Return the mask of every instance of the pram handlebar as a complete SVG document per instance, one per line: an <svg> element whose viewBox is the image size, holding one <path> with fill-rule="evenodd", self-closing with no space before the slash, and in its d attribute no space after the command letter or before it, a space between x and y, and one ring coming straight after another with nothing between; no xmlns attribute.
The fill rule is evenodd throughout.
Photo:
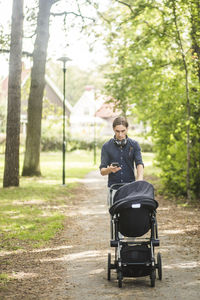
<svg viewBox="0 0 200 300"><path fill-rule="evenodd" d="M113 199L114 195L117 191L119 189L128 183L115 183L117 184L112 184L109 188L109 206L111 207L113 204Z"/></svg>
<svg viewBox="0 0 200 300"><path fill-rule="evenodd" d="M128 184L126 183L115 183L117 184L113 184L110 186L110 190L116 190L119 189L114 187L118 187L123 187L121 186Z"/></svg>

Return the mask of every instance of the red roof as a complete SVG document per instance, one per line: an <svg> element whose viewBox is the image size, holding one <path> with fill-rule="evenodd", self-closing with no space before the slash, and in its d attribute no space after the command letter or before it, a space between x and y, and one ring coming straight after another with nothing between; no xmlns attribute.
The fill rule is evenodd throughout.
<svg viewBox="0 0 200 300"><path fill-rule="evenodd" d="M110 118L114 118L120 115L120 111L118 110L114 110L114 103L104 103L97 111L95 115L95 116L106 119Z"/></svg>

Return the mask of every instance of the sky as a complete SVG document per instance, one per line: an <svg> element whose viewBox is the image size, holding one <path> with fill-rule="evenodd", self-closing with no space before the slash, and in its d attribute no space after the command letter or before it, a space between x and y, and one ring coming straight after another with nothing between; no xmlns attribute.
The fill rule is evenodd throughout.
<svg viewBox="0 0 200 300"><path fill-rule="evenodd" d="M68 15L65 27L63 18L59 17L55 18L52 21L50 28L50 37L48 49L48 57L55 62L60 57L64 55L68 56L72 61L68 64L77 66L83 70L94 69L97 65L106 63L107 59L106 51L101 41L96 41L95 46L92 52L89 49L89 44L94 40L94 36L89 37L85 34L80 32L80 18L76 18L76 26L71 27L74 17L73 15ZM10 31L8 23L9 23L11 19L12 7L12 0L0 0L0 23L9 35ZM73 0L69 1L64 0L60 0L58 5L53 5L51 12L59 12L64 10L71 11L76 11L78 7L72 6L77 2ZM8 72L8 60L9 56L1 54L0 57L0 62L1 66L0 71L0 76L6 75L4 74ZM85 10L83 6L82 13L84 16L95 17L95 11L87 7L86 6ZM23 45L23 50L32 52L33 48L33 42L26 40ZM106 7L110 0L102 0L98 2L102 3L101 4L100 8L102 12ZM35 0L24 0L25 6L28 2L28 5L35 4ZM66 3L70 3L69 7L66 6ZM61 29L66 28L66 33Z"/></svg>
<svg viewBox="0 0 200 300"><path fill-rule="evenodd" d="M49 43L49 49L53 57L60 56L64 54L68 56L72 59L73 63L77 65L83 69L88 69L88 67L93 67L97 64L106 63L106 52L100 40L95 42L95 46L92 52L89 49L89 45L94 39L92 33L90 37L85 34L80 32L80 28L79 26L81 22L81 18L76 18L76 23L77 25L72 28L69 27L70 23L73 23L74 16L68 15L67 20L65 28L69 28L69 29L65 35L61 30L57 42L59 44L55 44L55 36L59 34L57 28L64 28L63 19L58 18L54 20L54 26L51 27L51 37ZM57 12L65 10L72 11L76 11L77 10L76 6L68 8L67 9L65 5L66 1L59 1L58 7L54 6L52 10L53 12ZM96 14L94 9L88 7L82 10L82 15L94 18ZM102 11L106 6L107 0L100 0ZM88 30L91 34L93 27L92 25ZM84 21L87 23L87 19ZM76 2L75 0L71 2Z"/></svg>

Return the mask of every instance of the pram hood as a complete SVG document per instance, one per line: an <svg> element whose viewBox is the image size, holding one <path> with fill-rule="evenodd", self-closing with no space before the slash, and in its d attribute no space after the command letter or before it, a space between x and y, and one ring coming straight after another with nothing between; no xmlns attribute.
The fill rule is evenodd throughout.
<svg viewBox="0 0 200 300"><path fill-rule="evenodd" d="M113 215L117 213L122 209L129 208L134 208L145 207L149 209L150 210L154 210L158 207L158 203L154 198L154 189L153 185L145 181L137 181L130 183L126 184L119 188L115 194L113 199L113 203L114 203L109 210L110 214Z"/></svg>

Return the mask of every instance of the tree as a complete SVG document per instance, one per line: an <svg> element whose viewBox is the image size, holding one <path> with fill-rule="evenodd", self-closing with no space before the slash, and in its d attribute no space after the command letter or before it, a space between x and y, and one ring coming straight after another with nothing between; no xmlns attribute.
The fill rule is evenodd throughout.
<svg viewBox="0 0 200 300"><path fill-rule="evenodd" d="M191 200L191 192L190 181L191 183L190 176L191 159L190 140L190 128L191 108L190 102L189 87L189 78L188 64L187 62L182 40L181 34L179 28L177 17L177 9L175 0L173 0L172 3L172 8L175 26L176 33L177 37L177 43L179 47L181 53L183 65L184 66L185 78L185 93L186 97L187 117L187 165L187 177L186 181L187 193L188 200Z"/></svg>
<svg viewBox="0 0 200 300"><path fill-rule="evenodd" d="M19 186L19 154L20 132L20 112L21 90L21 74L22 66L21 62L22 52L23 21L23 0L13 0L12 16L11 37L10 53L9 70L8 95L7 123L6 130L6 142L5 163L3 183L3 187L15 186Z"/></svg>
<svg viewBox="0 0 200 300"><path fill-rule="evenodd" d="M199 118L200 114L199 89L199 0L187 1L182 0L172 1L150 1L146 2L139 0L133 1L115 1L115 6L104 17L107 21L107 42L111 57L112 67L107 85L108 91L115 97L120 96L120 90L124 92L126 96L119 99L121 106L126 105L127 101L133 105L144 125L147 119L152 129L151 133L153 137L157 156L158 164L162 171L162 177L165 184L165 189L176 195L186 195L189 200L191 196L198 198L200 194L199 182L200 162L200 152L199 145L200 135Z"/></svg>
<svg viewBox="0 0 200 300"><path fill-rule="evenodd" d="M42 103L44 91L45 83L45 75L46 61L47 51L49 36L49 24L50 12L52 5L58 0L39 0L39 9L37 21L37 28L36 37L33 54L33 66L31 72L31 84L29 97L28 102L28 122L27 127L26 148L23 167L22 176L30 176L35 175L37 176L41 174L40 167L40 150L41 130L42 108Z"/></svg>
<svg viewBox="0 0 200 300"><path fill-rule="evenodd" d="M47 49L49 37L49 23L50 15L55 17L59 16L63 16L65 17L70 14L74 15L76 17L86 18L81 15L80 7L78 1L77 1L76 5L78 10L78 14L72 11L68 12L50 13L51 8L54 3L59 2L59 0L39 0L39 11L37 19L37 23L36 38L34 47L33 58L33 65L31 73L31 84L29 97L28 104L28 122L27 129L26 146L24 162L22 174L24 176L37 176L41 175L40 164L40 152L41 130L42 108L43 96L44 92L45 80L45 69L46 65Z"/></svg>

